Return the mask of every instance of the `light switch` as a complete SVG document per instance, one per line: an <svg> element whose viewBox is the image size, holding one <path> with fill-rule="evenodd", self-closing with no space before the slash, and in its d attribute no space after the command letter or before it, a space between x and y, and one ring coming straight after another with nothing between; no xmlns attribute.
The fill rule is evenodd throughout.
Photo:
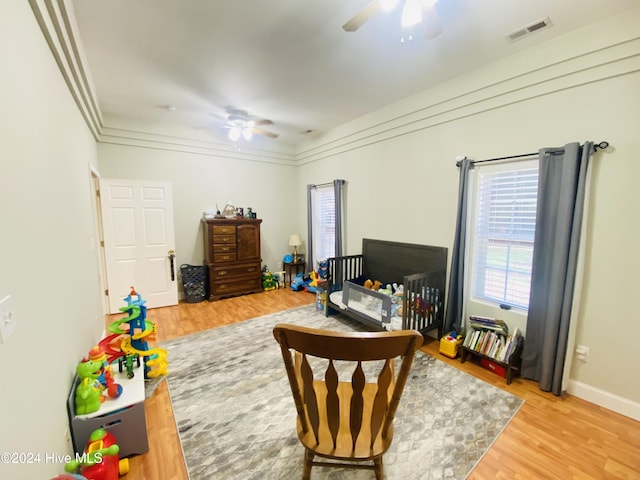
<svg viewBox="0 0 640 480"><path fill-rule="evenodd" d="M16 330L16 318L13 307L11 295L8 295L0 301L0 343L6 343L8 339Z"/></svg>

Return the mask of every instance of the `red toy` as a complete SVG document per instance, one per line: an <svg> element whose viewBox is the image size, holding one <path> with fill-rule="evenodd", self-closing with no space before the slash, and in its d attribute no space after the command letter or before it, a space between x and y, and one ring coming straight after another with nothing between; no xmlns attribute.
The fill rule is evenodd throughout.
<svg viewBox="0 0 640 480"><path fill-rule="evenodd" d="M65 471L70 472L74 472L80 467L79 473L89 480L116 480L121 476L129 472L129 463L128 459L118 459L119 446L115 442L115 436L101 428L93 432L82 455L77 455L76 460L66 464Z"/></svg>

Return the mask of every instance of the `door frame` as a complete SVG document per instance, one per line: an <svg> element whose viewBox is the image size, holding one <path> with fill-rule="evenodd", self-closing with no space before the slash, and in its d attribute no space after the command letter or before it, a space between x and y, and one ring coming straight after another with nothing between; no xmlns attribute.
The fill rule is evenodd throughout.
<svg viewBox="0 0 640 480"><path fill-rule="evenodd" d="M103 315L107 315L109 312L108 295L107 297L108 286L106 272L106 259L105 254L102 210L100 204L100 172L92 165L90 165L90 177L91 205L93 213L94 232L95 236L93 240L98 266L98 273L100 284L100 293Z"/></svg>

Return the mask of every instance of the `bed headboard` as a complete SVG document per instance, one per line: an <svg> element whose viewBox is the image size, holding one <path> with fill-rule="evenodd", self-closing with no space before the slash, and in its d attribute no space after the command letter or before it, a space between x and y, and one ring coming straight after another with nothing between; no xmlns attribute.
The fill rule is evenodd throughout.
<svg viewBox="0 0 640 480"><path fill-rule="evenodd" d="M401 282L405 275L430 271L441 271L443 275L443 283L447 265L447 248L389 241L369 239L364 238L362 250L364 262L364 278L378 279L384 283L393 282Z"/></svg>

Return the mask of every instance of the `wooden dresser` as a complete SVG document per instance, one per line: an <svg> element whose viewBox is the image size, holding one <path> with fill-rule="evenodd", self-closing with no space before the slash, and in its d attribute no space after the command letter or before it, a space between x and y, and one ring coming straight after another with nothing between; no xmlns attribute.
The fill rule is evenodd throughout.
<svg viewBox="0 0 640 480"><path fill-rule="evenodd" d="M210 301L226 297L262 291L260 236L260 229L261 219L239 219L209 219L203 220L205 262L208 266L209 272Z"/></svg>

